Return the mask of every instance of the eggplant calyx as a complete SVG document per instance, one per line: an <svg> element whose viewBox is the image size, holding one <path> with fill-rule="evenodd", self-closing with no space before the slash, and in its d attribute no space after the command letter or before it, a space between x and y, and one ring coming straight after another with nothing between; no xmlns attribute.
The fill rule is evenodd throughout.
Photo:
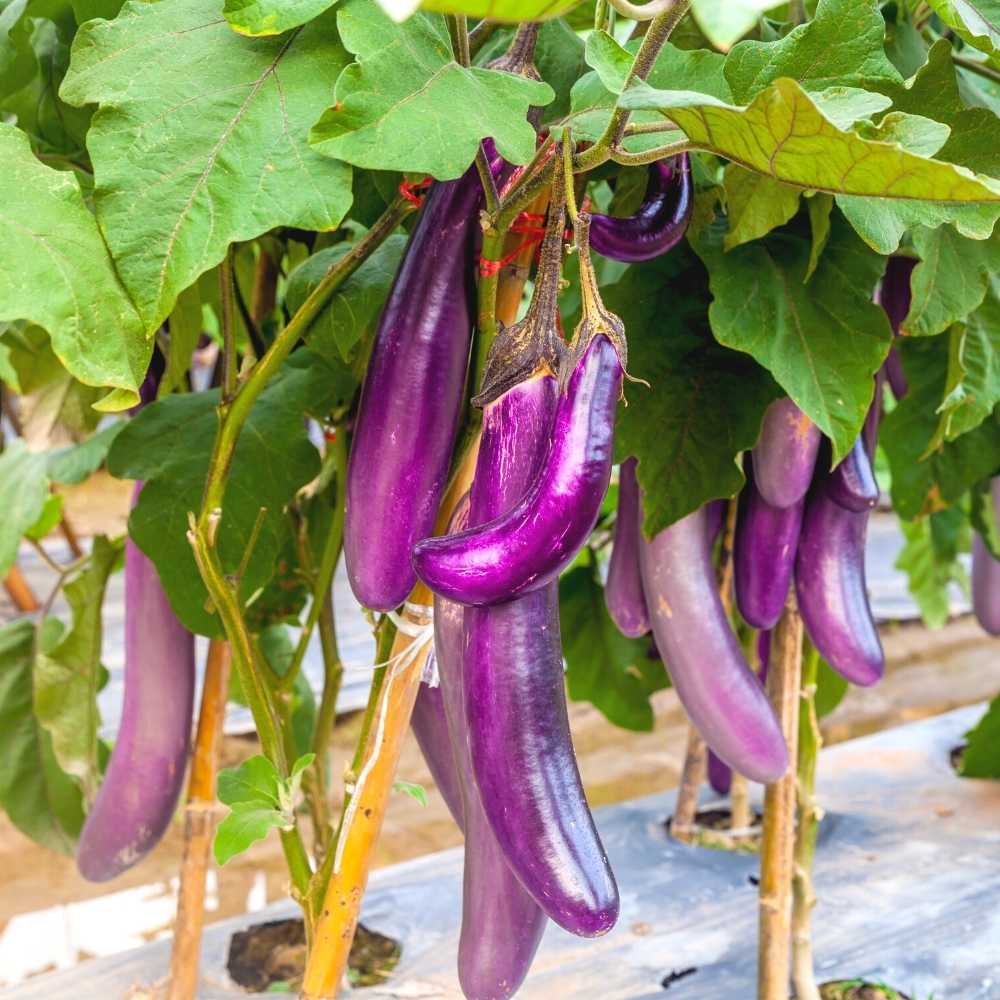
<svg viewBox="0 0 1000 1000"><path fill-rule="evenodd" d="M502 55L487 64L487 68L525 77L537 81L542 79L533 62L537 38L541 22L530 22L521 26L513 38L509 47Z"/></svg>

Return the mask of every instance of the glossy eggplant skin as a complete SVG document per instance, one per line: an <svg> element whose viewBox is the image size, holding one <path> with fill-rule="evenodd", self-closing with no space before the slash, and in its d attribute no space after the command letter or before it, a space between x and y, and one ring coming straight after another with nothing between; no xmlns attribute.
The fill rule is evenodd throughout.
<svg viewBox="0 0 1000 1000"><path fill-rule="evenodd" d="M972 588L973 606L976 617L983 629L993 636L1000 635L1000 561L993 556L978 533L973 536ZM991 490L995 516L1000 520L1000 475L991 480Z"/></svg>
<svg viewBox="0 0 1000 1000"><path fill-rule="evenodd" d="M442 689L421 683L411 717L411 727L434 782L441 793L450 812L460 829L464 829L464 811L461 788L448 726ZM433 650L428 656L437 658Z"/></svg>
<svg viewBox="0 0 1000 1000"><path fill-rule="evenodd" d="M513 508L485 523L454 535L425 539L413 548L413 565L418 575L435 593L463 604L480 606L500 603L545 587L571 562L594 528L611 475L615 415L623 381L623 369L618 350L604 334L594 336L578 359L558 400L547 452L539 462L537 476Z"/></svg>
<svg viewBox="0 0 1000 1000"><path fill-rule="evenodd" d="M645 591L657 644L688 717L714 752L727 764L753 780L766 783L778 779L788 767L788 756L780 726L758 678L750 670L720 602L703 507L662 530L652 541L641 538L640 561Z"/></svg>
<svg viewBox="0 0 1000 1000"><path fill-rule="evenodd" d="M745 488L740 499L734 545L734 582L736 602L742 616L754 629L771 629L776 625L782 614L792 577L805 503L804 498L785 508L772 507L761 495L751 480Z"/></svg>
<svg viewBox="0 0 1000 1000"><path fill-rule="evenodd" d="M380 319L363 385L348 465L344 535L345 564L354 594L363 606L387 612L401 604L415 583L409 556L414 543L431 534L446 480L463 402L470 345L473 306L472 257L482 191L476 168L471 168L460 180L434 183L427 194Z"/></svg>
<svg viewBox="0 0 1000 1000"><path fill-rule="evenodd" d="M789 397L772 402L765 413L759 438L752 452L752 460L756 485L762 497L773 507L785 508L797 503L806 493L812 478L821 437L820 431Z"/></svg>
<svg viewBox="0 0 1000 1000"><path fill-rule="evenodd" d="M912 297L911 284L912 273L917 261L910 257L893 256L888 259L885 273L878 291L877 300L885 310L894 334L899 336L902 323L909 311ZM884 370L895 398L900 401L906 394L908 389L907 381L897 347L892 347L884 364Z"/></svg>
<svg viewBox="0 0 1000 1000"><path fill-rule="evenodd" d="M191 731L195 676L195 637L183 627L171 608L152 561L127 538L125 556L125 694L120 726L103 781L80 835L76 855L77 868L86 880L100 882L112 879L137 863L158 843L170 823L183 786ZM136 503L143 484L137 482L131 504Z"/></svg>
<svg viewBox="0 0 1000 1000"><path fill-rule="evenodd" d="M565 697L556 582L511 601L491 607L468 607L465 611L465 701L472 761L480 798L493 831L517 877L547 915L572 933L588 937L604 933L614 925L619 907L617 887L587 805L572 745ZM517 502L531 480L532 469L544 459L550 435L552 409L557 405L555 380L544 376L516 386L486 408L477 469L471 493L470 525L492 520Z"/></svg>
<svg viewBox="0 0 1000 1000"><path fill-rule="evenodd" d="M603 256L622 262L640 262L650 260L669 251L682 239L690 221L694 205L693 190L688 153L651 164L645 197L637 212L630 217L620 218L594 213L591 218L590 246Z"/></svg>
<svg viewBox="0 0 1000 1000"><path fill-rule="evenodd" d="M880 640L867 595L864 558L868 511L852 511L840 505L831 494L830 477L825 477L816 484L807 501L800 538L795 571L798 605L808 634L824 659L851 683L869 687L883 677L885 662Z"/></svg>
<svg viewBox="0 0 1000 1000"><path fill-rule="evenodd" d="M612 551L604 594L609 615L623 635L633 638L641 637L650 631L649 615L644 596L638 558L639 535L642 529L639 520L639 490L636 474L636 458L630 457L620 466L618 503Z"/></svg>
<svg viewBox="0 0 1000 1000"><path fill-rule="evenodd" d="M830 498L846 509L857 512L872 510L879 500L879 489L865 443L863 432L856 440L851 450L843 460L830 474L828 488Z"/></svg>

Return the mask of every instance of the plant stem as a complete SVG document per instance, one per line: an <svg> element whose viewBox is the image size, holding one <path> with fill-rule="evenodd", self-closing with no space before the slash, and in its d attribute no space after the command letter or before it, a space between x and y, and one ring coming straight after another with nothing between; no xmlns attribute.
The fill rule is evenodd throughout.
<svg viewBox="0 0 1000 1000"><path fill-rule="evenodd" d="M606 30L608 14L608 0L597 0L595 5L594 22L594 30Z"/></svg>
<svg viewBox="0 0 1000 1000"><path fill-rule="evenodd" d="M219 268L219 282L221 313L221 323L223 343L222 350L222 400L224 404L232 400L237 388L237 360L234 323L234 300L233 247L230 245Z"/></svg>
<svg viewBox="0 0 1000 1000"><path fill-rule="evenodd" d="M197 995L200 943L204 917L205 882L215 817L215 783L227 699L231 660L228 646L223 640L213 639L209 645L185 811L184 845L167 996L167 1000L186 1000Z"/></svg>
<svg viewBox="0 0 1000 1000"><path fill-rule="evenodd" d="M782 617L775 630L767 686L788 747L789 766L785 774L775 782L766 786L765 795L759 890L758 976L757 1000L788 1000L790 943L790 926L795 814L795 771L803 627L796 603L794 589L790 589Z"/></svg>
<svg viewBox="0 0 1000 1000"><path fill-rule="evenodd" d="M792 23L797 26L803 24L807 19L807 15L804 0L790 0L789 5L789 16Z"/></svg>
<svg viewBox="0 0 1000 1000"><path fill-rule="evenodd" d="M647 165L698 148L692 143L685 139L662 145L649 150L634 153L618 148L612 151L610 157L614 162L628 166L636 166Z"/></svg>
<svg viewBox="0 0 1000 1000"><path fill-rule="evenodd" d="M823 814L815 798L815 780L818 755L822 742L815 701L819 659L818 651L807 640L802 670L797 777L797 796L798 816L794 852L792 931L792 980L797 1000L820 1000L820 993L816 982L812 947L811 916L816 900L812 871L819 824Z"/></svg>
<svg viewBox="0 0 1000 1000"><path fill-rule="evenodd" d="M500 25L496 22L481 20L469 33L469 41L470 57L474 57L483 47Z"/></svg>
<svg viewBox="0 0 1000 1000"><path fill-rule="evenodd" d="M454 58L462 67L469 67L471 60L470 47L466 15L458 14L448 14L446 17Z"/></svg>
<svg viewBox="0 0 1000 1000"><path fill-rule="evenodd" d="M1000 71L982 61L961 55L953 50L952 57L955 64L960 67L989 80L995 83L1000 82Z"/></svg>

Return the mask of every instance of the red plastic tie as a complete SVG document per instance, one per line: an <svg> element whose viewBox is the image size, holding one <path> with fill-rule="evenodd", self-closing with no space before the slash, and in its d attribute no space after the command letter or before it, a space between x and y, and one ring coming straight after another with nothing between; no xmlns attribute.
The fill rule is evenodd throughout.
<svg viewBox="0 0 1000 1000"><path fill-rule="evenodd" d="M423 197L415 192L427 189L431 183L431 177L426 177L419 181L412 182L406 181L401 182L399 186L399 192L406 200L419 207L422 203Z"/></svg>

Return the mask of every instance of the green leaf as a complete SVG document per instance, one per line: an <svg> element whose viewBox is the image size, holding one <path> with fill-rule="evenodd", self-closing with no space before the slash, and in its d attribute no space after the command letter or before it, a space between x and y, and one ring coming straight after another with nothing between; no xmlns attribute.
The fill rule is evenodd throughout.
<svg viewBox="0 0 1000 1000"><path fill-rule="evenodd" d="M955 502L975 483L995 474L1000 465L1000 420L995 413L973 430L952 441L932 446L939 419L937 412L945 394L949 351L948 337L905 338L898 344L909 386L907 394L885 418L880 435L880 442L889 461L892 482L891 491L893 507L902 519L909 520L944 509Z"/></svg>
<svg viewBox="0 0 1000 1000"><path fill-rule="evenodd" d="M504 22L518 22L526 20L544 20L559 16L576 6L579 0L422 0L421 7L443 13L454 13ZM412 5L412 0L380 0L383 7L391 13L404 10ZM406 14L395 14L397 18Z"/></svg>
<svg viewBox="0 0 1000 1000"><path fill-rule="evenodd" d="M120 283L94 218L87 209L73 173L46 168L33 155L26 135L12 126L0 123L0 213L5 233L4 253L7 264L0 272L0 321L23 319L39 325L49 333L53 349L66 370L87 385L119 387L133 393L145 374L150 348L135 307Z"/></svg>
<svg viewBox="0 0 1000 1000"><path fill-rule="evenodd" d="M967 745L962 755L961 771L962 777L1000 779L1000 695L990 703L985 714L971 731L967 734Z"/></svg>
<svg viewBox="0 0 1000 1000"><path fill-rule="evenodd" d="M0 339L9 353L9 361L16 375L19 393L29 394L57 379L64 377L65 372L52 348L49 335L40 326L17 322L9 325L0 335Z"/></svg>
<svg viewBox="0 0 1000 1000"><path fill-rule="evenodd" d="M36 522L25 533L26 537L35 541L41 541L57 526L62 516L63 498L62 494L50 494L46 500L41 514Z"/></svg>
<svg viewBox="0 0 1000 1000"><path fill-rule="evenodd" d="M560 625L567 668L566 676L569 696L573 701L589 701L613 724L635 731L652 731L654 719L650 698L654 692L668 686L668 678L661 662L648 657L648 640L626 638L620 633L607 612L595 562L592 558L586 565L577 565L560 578Z"/></svg>
<svg viewBox="0 0 1000 1000"><path fill-rule="evenodd" d="M930 628L938 628L944 625L950 616L950 603L949 588L953 582L968 588L967 574L959 559L960 535L967 532L965 515L959 508L953 507L915 521L899 521L906 541L895 563L896 567L907 574L909 589L919 608L925 624Z"/></svg>
<svg viewBox="0 0 1000 1000"><path fill-rule="evenodd" d="M691 12L699 28L713 46L725 51L756 26L762 13L781 4L781 0L728 0L724 3L717 0L693 0Z"/></svg>
<svg viewBox="0 0 1000 1000"><path fill-rule="evenodd" d="M617 460L633 455L639 459L638 474L645 496L645 531L650 537L711 499L733 496L745 482L737 456L756 442L764 410L781 393L769 375L747 356L719 346L712 338L705 321L708 294L705 270L688 250L678 246L670 255L628 269L621 281L605 290L605 304L623 318L629 337L629 369L633 375L650 383L650 389L638 384L628 388L627 404L619 407L616 431ZM676 295L677 288L685 288L684 297Z"/></svg>
<svg viewBox="0 0 1000 1000"><path fill-rule="evenodd" d="M46 453L46 467L48 475L55 482L71 485L81 483L96 471L103 464L114 441L126 425L126 421L120 420L108 425L79 444L51 451Z"/></svg>
<svg viewBox="0 0 1000 1000"><path fill-rule="evenodd" d="M308 334L310 346L331 363L350 363L366 354L365 347L372 336L407 243L407 237L402 233L390 237L354 272L334 294L312 325ZM291 312L296 312L320 282L328 269L348 251L350 245L342 244L316 252L290 274L286 294L286 302Z"/></svg>
<svg viewBox="0 0 1000 1000"><path fill-rule="evenodd" d="M928 0L930 7L936 12L943 22L971 45L990 56L992 62L996 65L1000 65L1000 2L996 0Z"/></svg>
<svg viewBox="0 0 1000 1000"><path fill-rule="evenodd" d="M480 141L492 136L501 155L511 163L526 164L535 153L536 135L526 117L529 106L549 104L554 95L549 85L495 70L461 67L453 58L449 34L441 15L418 13L401 25L394 25L372 0L349 0L338 9L337 22L343 43L357 58L337 79L334 103L315 124L309 139L316 151L365 168L422 172L443 180L459 178L474 160Z"/></svg>
<svg viewBox="0 0 1000 1000"><path fill-rule="evenodd" d="M56 645L38 653L34 672L34 703L37 720L51 735L54 754L61 768L67 773L79 779L88 801L96 794L99 778L97 762L97 737L100 720L97 702L98 683L101 669L102 607L107 582L123 549L123 539L111 543L103 534L93 538L91 557L84 570L64 587L64 592L72 614L72 625Z"/></svg>
<svg viewBox="0 0 1000 1000"><path fill-rule="evenodd" d="M281 778L273 763L265 755L257 754L242 762L238 767L219 770L217 781L217 792L219 800L224 804L229 806L253 804L277 807L280 801Z"/></svg>
<svg viewBox="0 0 1000 1000"><path fill-rule="evenodd" d="M185 375L191 367L192 356L204 327L200 288L197 283L179 294L169 317L169 348L167 352L167 364L157 395L164 396L175 390L185 391Z"/></svg>
<svg viewBox="0 0 1000 1000"><path fill-rule="evenodd" d="M883 117L877 125L864 125L858 128L858 132L866 138L898 145L922 156L932 157L944 146L950 136L950 126L922 116L893 111ZM881 95L868 95L876 98Z"/></svg>
<svg viewBox="0 0 1000 1000"><path fill-rule="evenodd" d="M912 303L901 328L904 333L915 336L926 336L941 333L955 323L965 319L982 304L986 296L991 274L1000 268L1000 237L979 241L962 238L950 226L941 226L936 229L918 228L913 235L914 247L920 258L911 278Z"/></svg>
<svg viewBox="0 0 1000 1000"><path fill-rule="evenodd" d="M420 784L402 780L398 780L393 783L392 788L393 792L397 792L405 794L417 801L421 806L426 807L427 803L427 798L426 789Z"/></svg>
<svg viewBox="0 0 1000 1000"><path fill-rule="evenodd" d="M604 87L611 93L620 94L624 89L627 77L633 63L634 55L620 45L613 37L603 30L595 30L587 37L585 55L587 64L596 71Z"/></svg>
<svg viewBox="0 0 1000 1000"><path fill-rule="evenodd" d="M213 843L213 853L217 864L221 866L226 864L231 858L246 851L253 843L266 837L272 829L285 829L290 825L287 818L280 810L251 806L241 806L230 811L217 828Z"/></svg>
<svg viewBox="0 0 1000 1000"><path fill-rule="evenodd" d="M64 854L71 854L84 817L81 793L76 782L60 769L52 751L51 739L34 716L32 675L36 634L34 624L25 618L0 625L0 729L0 803L13 825L37 843ZM57 641L61 626L57 619L47 619L42 630L42 647Z"/></svg>
<svg viewBox="0 0 1000 1000"><path fill-rule="evenodd" d="M16 558L21 538L40 519L49 495L49 485L46 473L46 459L43 453L29 451L22 440L15 438L9 442L0 456L0 511L4 512L0 520L0 578L6 575Z"/></svg>
<svg viewBox="0 0 1000 1000"><path fill-rule="evenodd" d="M633 86L620 97L621 107L659 110L677 124L697 146L773 178L803 187L832 193L906 200L929 200L943 203L1000 202L1000 181L978 177L964 168L927 158L889 144L867 140L853 132L841 130L823 114L816 97L803 90L793 79L781 78L759 93L747 108L735 107L698 93L654 90L643 83Z"/></svg>
<svg viewBox="0 0 1000 1000"><path fill-rule="evenodd" d="M726 62L725 73L737 103L747 103L778 79L784 77L793 78L808 90L819 90L830 86L845 85L873 89L872 81L898 82L902 78L885 54L884 45L886 25L876 0L820 0L814 19L797 27L781 40L774 42L744 41L733 47Z"/></svg>
<svg viewBox="0 0 1000 1000"><path fill-rule="evenodd" d="M0 341L0 380L17 393L22 391L20 387L17 372L11 361L11 347L2 341Z"/></svg>
<svg viewBox="0 0 1000 1000"><path fill-rule="evenodd" d="M831 214L833 206L833 197L824 193L817 193L807 199L807 209L810 222L811 238L810 255L804 278L807 283L814 273L821 255L826 246L831 230Z"/></svg>
<svg viewBox="0 0 1000 1000"><path fill-rule="evenodd" d="M332 6L337 0L225 0L223 14L233 30L245 36L263 36L278 35L311 21Z"/></svg>
<svg viewBox="0 0 1000 1000"><path fill-rule="evenodd" d="M890 127L887 138L880 133L881 124L877 127L870 125L870 118L892 105L890 99L883 95L852 87L838 86L817 90L811 90L810 95L825 117L840 129L846 129L858 123L857 131L870 128L871 134L867 137L887 141L895 141ZM941 127L939 123L932 123L936 129ZM884 121L891 116L885 116Z"/></svg>
<svg viewBox="0 0 1000 1000"><path fill-rule="evenodd" d="M973 485L970 491L970 513L969 517L971 526L979 535L994 558L1000 559L1000 521L992 498L991 479L987 478Z"/></svg>
<svg viewBox="0 0 1000 1000"><path fill-rule="evenodd" d="M724 247L727 251L741 244L755 240L788 222L796 214L802 192L800 188L784 184L764 175L747 170L731 162L725 169L723 185L725 189L727 214L730 226L724 240Z"/></svg>
<svg viewBox="0 0 1000 1000"><path fill-rule="evenodd" d="M261 507L267 508L254 551L247 565L241 593L245 601L273 577L290 528L283 511L298 489L314 477L320 467L316 450L309 440L303 418L306 412L321 416L350 400L356 384L341 368L332 367L312 350L299 350L292 355L256 402L237 445L216 541L225 572L237 571ZM119 434L109 455L109 471L120 478L145 480L145 485L128 524L131 537L156 565L162 584L176 613L189 630L206 635L220 635L219 619L205 609L207 595L187 540L188 514L199 510L217 423L218 390L165 397L148 406Z"/></svg>
<svg viewBox="0 0 1000 1000"><path fill-rule="evenodd" d="M25 16L30 0L11 0L0 9L0 94L6 95L14 93L29 83L38 70L37 61L30 40L30 19Z"/></svg>
<svg viewBox="0 0 1000 1000"><path fill-rule="evenodd" d="M845 696L849 688L849 683L842 675L837 672L824 660L820 657L817 675L817 688L815 696L815 705L817 717L821 718L831 713L838 706Z"/></svg>
<svg viewBox="0 0 1000 1000"><path fill-rule="evenodd" d="M131 0L114 21L90 21L81 28L74 43L72 64L60 94L70 104L98 103L87 144L95 167L97 214L122 278L136 303L147 329L153 330L171 311L179 293L222 260L229 243L249 240L279 225L326 231L337 226L351 204L351 170L316 153L305 143L309 127L326 104L338 74L349 60L338 39L332 10L287 37L254 39L237 36L219 16L216 0L181 0L150 4Z"/></svg>
<svg viewBox="0 0 1000 1000"><path fill-rule="evenodd" d="M835 463L851 449L862 425L873 394L873 376L886 356L892 334L883 311L871 302L871 294L885 266L841 221L834 221L828 243L811 278L804 280L812 252L812 240L788 228L763 240L723 253L718 228L704 230L695 247L710 272L713 301L708 315L716 338L728 347L747 352L768 369L785 391L833 442Z"/></svg>

